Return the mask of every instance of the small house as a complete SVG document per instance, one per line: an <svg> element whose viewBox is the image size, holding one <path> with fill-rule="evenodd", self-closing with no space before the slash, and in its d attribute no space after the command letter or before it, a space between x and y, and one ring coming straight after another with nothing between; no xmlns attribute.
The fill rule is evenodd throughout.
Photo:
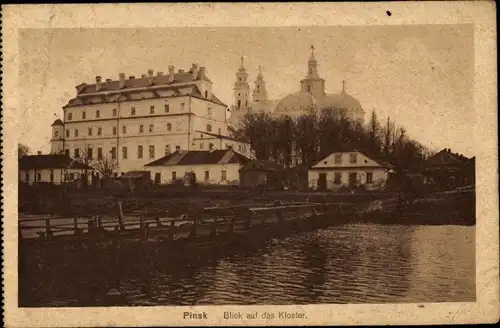
<svg viewBox="0 0 500 328"><path fill-rule="evenodd" d="M45 155L40 154L36 155L30 155L19 157L19 182L23 183L32 184L43 183L60 184L68 182L80 181L86 174L90 175L94 170L93 168L72 158L63 154L49 154Z"/></svg>
<svg viewBox="0 0 500 328"><path fill-rule="evenodd" d="M269 189L283 189L284 185L284 170L283 166L272 161L256 159L248 163L239 170L240 180L240 186L253 188L258 187Z"/></svg>
<svg viewBox="0 0 500 328"><path fill-rule="evenodd" d="M471 185L475 184L475 157L469 158L457 153L453 153L450 149L446 148L427 159L425 163L425 173L430 183L434 184L442 188L450 189L462 186Z"/></svg>
<svg viewBox="0 0 500 328"><path fill-rule="evenodd" d="M389 177L389 173L394 169L393 165L378 159L364 151L354 149L351 151L344 151L334 152L318 161L309 168L308 173L308 178L309 188L315 190L331 190L335 191L343 188L354 189L359 187L363 187L367 190L379 190L384 188Z"/></svg>
<svg viewBox="0 0 500 328"><path fill-rule="evenodd" d="M203 151L199 150L185 151L179 150L145 165L145 169L151 172L152 178L155 184L164 184L179 183L184 184L186 173L191 177L196 177L196 181L190 181L190 184L196 183L202 185L239 185L239 170L251 160L249 158L237 152L230 148L221 150L207 150Z"/></svg>

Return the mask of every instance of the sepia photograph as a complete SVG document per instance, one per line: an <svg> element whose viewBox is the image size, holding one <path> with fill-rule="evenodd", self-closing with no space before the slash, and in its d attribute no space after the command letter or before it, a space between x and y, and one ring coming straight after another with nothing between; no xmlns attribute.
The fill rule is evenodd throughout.
<svg viewBox="0 0 500 328"><path fill-rule="evenodd" d="M478 275L478 227L484 221L477 218L487 205L476 189L477 185L497 184L498 173L480 184L480 170L492 172L484 158L496 155L496 135L489 135L491 152L477 131L486 119L495 127L496 109L484 107L477 93L477 27L472 22L401 24L301 24L261 25L56 27L50 23L58 18L54 11L43 27L17 29L17 67L15 135L9 135L13 165L8 173L17 198L14 247L15 251L16 308L27 310L50 311L98 308L177 308L180 325L207 324L207 318L225 325L280 324L307 324L315 315L300 306L324 305L417 304L423 310L427 303L476 303L480 299ZM492 240L496 244L495 287L498 292L498 229ZM204 306L231 306L216 316ZM498 228L498 207L489 209L490 218ZM379 15L388 20L394 13L384 9Z"/></svg>

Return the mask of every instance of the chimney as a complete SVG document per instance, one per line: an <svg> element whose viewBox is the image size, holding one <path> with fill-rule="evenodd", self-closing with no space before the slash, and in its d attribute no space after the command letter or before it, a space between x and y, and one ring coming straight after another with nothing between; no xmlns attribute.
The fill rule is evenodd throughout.
<svg viewBox="0 0 500 328"><path fill-rule="evenodd" d="M141 78L143 79L147 78L147 75L145 74L141 74Z"/></svg>
<svg viewBox="0 0 500 328"><path fill-rule="evenodd" d="M157 76L162 76L165 74L162 72L157 72Z"/></svg>
<svg viewBox="0 0 500 328"><path fill-rule="evenodd" d="M100 91L101 87L102 77L100 76L96 76L96 91Z"/></svg>
<svg viewBox="0 0 500 328"><path fill-rule="evenodd" d="M121 89L125 87L125 73L120 73L119 76L119 88Z"/></svg>
<svg viewBox="0 0 500 328"><path fill-rule="evenodd" d="M199 79L202 80L206 77L206 71L205 67L200 67L199 70Z"/></svg>
<svg viewBox="0 0 500 328"><path fill-rule="evenodd" d="M152 69L148 69L148 85L152 85L153 84L154 74L154 70Z"/></svg>
<svg viewBox="0 0 500 328"><path fill-rule="evenodd" d="M174 81L174 79L175 71L174 73L175 67L171 65L168 67L169 73L168 78L168 82L170 83Z"/></svg>
<svg viewBox="0 0 500 328"><path fill-rule="evenodd" d="M183 74L185 72L184 69L179 69L178 72L179 74Z"/></svg>
<svg viewBox="0 0 500 328"><path fill-rule="evenodd" d="M135 76L129 76L129 80L134 80L135 78Z"/></svg>
<svg viewBox="0 0 500 328"><path fill-rule="evenodd" d="M192 73L192 79L195 80L197 79L198 71L198 65L194 63L193 62L191 71Z"/></svg>
<svg viewBox="0 0 500 328"><path fill-rule="evenodd" d="M179 152L180 150L180 146L176 146L176 151Z"/></svg>
<svg viewBox="0 0 500 328"><path fill-rule="evenodd" d="M112 82L112 79L106 79L106 83L108 84Z"/></svg>
<svg viewBox="0 0 500 328"><path fill-rule="evenodd" d="M42 155L42 152L41 151L37 151L37 155Z"/></svg>

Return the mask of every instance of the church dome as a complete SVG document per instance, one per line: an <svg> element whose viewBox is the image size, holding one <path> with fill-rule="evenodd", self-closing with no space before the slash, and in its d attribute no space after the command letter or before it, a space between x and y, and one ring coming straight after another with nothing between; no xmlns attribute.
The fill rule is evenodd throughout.
<svg viewBox="0 0 500 328"><path fill-rule="evenodd" d="M64 125L62 121L60 119L56 119L51 126L60 126Z"/></svg>
<svg viewBox="0 0 500 328"><path fill-rule="evenodd" d="M336 109L350 110L363 109L360 103L357 99L345 92L342 92L338 94L328 94L321 98L318 102L318 108L323 109L335 108Z"/></svg>
<svg viewBox="0 0 500 328"><path fill-rule="evenodd" d="M301 115L306 115L311 113L315 110L317 101L310 93L306 92L299 92L290 94L283 98L277 105L275 111L276 114L287 115L294 115L292 116Z"/></svg>

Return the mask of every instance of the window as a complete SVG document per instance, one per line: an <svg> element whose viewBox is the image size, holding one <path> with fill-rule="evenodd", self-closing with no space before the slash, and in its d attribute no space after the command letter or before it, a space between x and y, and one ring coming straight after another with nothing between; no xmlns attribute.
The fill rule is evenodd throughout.
<svg viewBox="0 0 500 328"><path fill-rule="evenodd" d="M149 132L153 132L154 128L154 126L155 125L151 124L149 126Z"/></svg>
<svg viewBox="0 0 500 328"><path fill-rule="evenodd" d="M369 184L373 183L373 173L371 172L367 172L366 175L366 183Z"/></svg>
<svg viewBox="0 0 500 328"><path fill-rule="evenodd" d="M122 147L122 157L123 159L127 159L127 147L123 146L125 147Z"/></svg>
<svg viewBox="0 0 500 328"><path fill-rule="evenodd" d="M143 126L144 125L140 125L139 128L139 132L142 133L143 133L143 129L144 131Z"/></svg>
<svg viewBox="0 0 500 328"><path fill-rule="evenodd" d="M338 185L339 184L341 184L341 173L339 172L335 172L334 179L334 183Z"/></svg>
<svg viewBox="0 0 500 328"><path fill-rule="evenodd" d="M97 135L99 136L102 135L102 128L100 127L98 127Z"/></svg>
<svg viewBox="0 0 500 328"><path fill-rule="evenodd" d="M41 179L41 173L37 173L37 181L41 181L42 177Z"/></svg>
<svg viewBox="0 0 500 328"><path fill-rule="evenodd" d="M126 127L124 124L122 127L122 133L125 134L126 134Z"/></svg>
<svg viewBox="0 0 500 328"><path fill-rule="evenodd" d="M210 119L212 115L212 110L209 106L207 109L207 115Z"/></svg>
<svg viewBox="0 0 500 328"><path fill-rule="evenodd" d="M227 172L226 170L222 170L221 173L221 179L222 181L226 181L227 179Z"/></svg>
<svg viewBox="0 0 500 328"><path fill-rule="evenodd" d="M164 106L165 110L165 113L169 113L169 108L170 110L169 104L165 104Z"/></svg>
<svg viewBox="0 0 500 328"><path fill-rule="evenodd" d="M143 158L143 147L142 145L138 145L137 150L137 158Z"/></svg>
<svg viewBox="0 0 500 328"><path fill-rule="evenodd" d="M209 171L205 171L204 174L204 180L207 181L209 180Z"/></svg>
<svg viewBox="0 0 500 328"><path fill-rule="evenodd" d="M93 160L93 150L92 148L88 148L87 151L87 158L91 160L92 158Z"/></svg>
<svg viewBox="0 0 500 328"><path fill-rule="evenodd" d="M88 136L92 136L92 128L88 128Z"/></svg>
<svg viewBox="0 0 500 328"><path fill-rule="evenodd" d="M100 110L96 110L96 118L99 118L100 116Z"/></svg>
<svg viewBox="0 0 500 328"><path fill-rule="evenodd" d="M185 103L181 103L180 105L181 109L182 112L185 108Z"/></svg>
<svg viewBox="0 0 500 328"><path fill-rule="evenodd" d="M342 155L340 154L335 154L334 157L334 163L337 164L341 164Z"/></svg>
<svg viewBox="0 0 500 328"><path fill-rule="evenodd" d="M169 144L168 143L165 147L165 155L169 155L171 152L171 148Z"/></svg>
<svg viewBox="0 0 500 328"><path fill-rule="evenodd" d="M117 109L115 108L113 108L112 113L113 118L114 117L117 116Z"/></svg>
<svg viewBox="0 0 500 328"><path fill-rule="evenodd" d="M149 148L149 158L154 158L155 156L155 150L154 145L150 145Z"/></svg>
<svg viewBox="0 0 500 328"><path fill-rule="evenodd" d="M241 106L241 100L238 100L237 103L237 107L240 108Z"/></svg>
<svg viewBox="0 0 500 328"><path fill-rule="evenodd" d="M102 148L98 147L100 148L97 148L97 158L98 160L102 160L103 156Z"/></svg>
<svg viewBox="0 0 500 328"><path fill-rule="evenodd" d="M350 163L356 163L357 161L357 154L355 153L351 154L350 155Z"/></svg>
<svg viewBox="0 0 500 328"><path fill-rule="evenodd" d="M74 156L75 158L79 158L80 157L80 153L78 148L75 148L74 151Z"/></svg>
<svg viewBox="0 0 500 328"><path fill-rule="evenodd" d="M311 87L312 86L308 85L307 89L310 94L311 91Z"/></svg>
<svg viewBox="0 0 500 328"><path fill-rule="evenodd" d="M212 126L209 124L207 124L206 128L207 132L211 132L212 130Z"/></svg>
<svg viewBox="0 0 500 328"><path fill-rule="evenodd" d="M70 155L70 150L68 149L65 150L65 154L68 158Z"/></svg>
<svg viewBox="0 0 500 328"><path fill-rule="evenodd" d="M155 176L154 180L155 184L160 184L161 182L161 174L160 172L156 172L155 175Z"/></svg>
<svg viewBox="0 0 500 328"><path fill-rule="evenodd" d="M113 127L113 135L116 135L117 133L117 128L115 127Z"/></svg>
<svg viewBox="0 0 500 328"><path fill-rule="evenodd" d="M86 113L84 110L82 113L82 119L86 119Z"/></svg>
<svg viewBox="0 0 500 328"><path fill-rule="evenodd" d="M69 175L69 179L72 180L76 179L75 178L75 177L74 173L70 173Z"/></svg>
<svg viewBox="0 0 500 328"><path fill-rule="evenodd" d="M131 107L131 111L130 115L133 116L137 115L136 114L136 108L135 107Z"/></svg>
<svg viewBox="0 0 500 328"><path fill-rule="evenodd" d="M72 120L72 114L70 111L68 114L68 119L67 117L68 121L70 121Z"/></svg>
<svg viewBox="0 0 500 328"><path fill-rule="evenodd" d="M53 182L54 180L54 170L50 170L50 181Z"/></svg>
<svg viewBox="0 0 500 328"><path fill-rule="evenodd" d="M57 138L59 137L59 135L58 131L55 131L54 133L54 137Z"/></svg>
<svg viewBox="0 0 500 328"><path fill-rule="evenodd" d="M174 170L172 173L172 180L176 180L176 173Z"/></svg>
<svg viewBox="0 0 500 328"><path fill-rule="evenodd" d="M205 144L201 143L200 144L199 148L202 149L203 149L204 145Z"/></svg>
<svg viewBox="0 0 500 328"><path fill-rule="evenodd" d="M74 134L75 137L78 137L78 133L79 133L78 129L75 129Z"/></svg>
<svg viewBox="0 0 500 328"><path fill-rule="evenodd" d="M168 123L167 126L167 131L171 131L172 130L172 126L171 123Z"/></svg>
<svg viewBox="0 0 500 328"><path fill-rule="evenodd" d="M180 146L176 146L176 151L179 152L180 150Z"/></svg>
<svg viewBox="0 0 500 328"><path fill-rule="evenodd" d="M150 114L154 114L155 110L155 106L153 105L151 106L150 107Z"/></svg>
<svg viewBox="0 0 500 328"><path fill-rule="evenodd" d="M68 128L66 131L66 137L70 137L70 132Z"/></svg>
<svg viewBox="0 0 500 328"><path fill-rule="evenodd" d="M116 159L116 154L117 156L116 151L116 147L112 147L111 151L111 155L112 159Z"/></svg>

